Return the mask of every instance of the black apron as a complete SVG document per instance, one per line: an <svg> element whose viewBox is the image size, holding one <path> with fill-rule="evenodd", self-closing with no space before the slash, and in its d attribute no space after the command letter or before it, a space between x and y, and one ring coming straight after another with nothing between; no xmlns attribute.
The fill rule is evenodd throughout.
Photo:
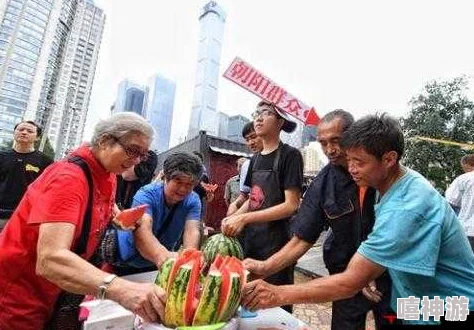
<svg viewBox="0 0 474 330"><path fill-rule="evenodd" d="M247 225L244 229L242 238L245 257L248 257L259 260L264 260L280 250L290 240L289 223L289 218L284 218L279 220L260 223L254 223ZM285 196L280 184L278 168L282 145L281 143L277 150L273 164L272 170L256 170L252 169L251 176L251 189L249 205L249 211L255 211L265 209L285 202ZM292 265L264 279L270 283L276 285L293 284L294 280L294 265ZM259 161L260 154L257 154L253 167L255 168Z"/></svg>

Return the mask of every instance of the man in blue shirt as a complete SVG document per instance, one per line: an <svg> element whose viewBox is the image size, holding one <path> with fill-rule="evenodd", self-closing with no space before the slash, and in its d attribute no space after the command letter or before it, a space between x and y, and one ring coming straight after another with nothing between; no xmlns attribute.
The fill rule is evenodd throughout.
<svg viewBox="0 0 474 330"><path fill-rule="evenodd" d="M300 285L276 287L259 280L249 283L244 289L244 305L252 309L269 307L292 303L332 301L352 296L375 278L388 271L392 279L392 308L398 312L404 312L397 308L397 298L407 298L413 296L421 300L426 295L430 300L436 296L445 301L454 296L463 296L470 300L465 306L465 312L474 311L474 257L463 229L454 212L447 202L430 184L423 176L399 164L404 151L404 141L401 129L397 121L386 115L366 116L353 124L346 133L342 142L347 154L349 172L358 186L371 186L378 190L378 201L375 206L376 221L372 232L361 245L344 272ZM422 322L423 318L419 318L412 321Z"/></svg>
<svg viewBox="0 0 474 330"><path fill-rule="evenodd" d="M119 275L136 273L156 269L178 249L182 243L184 248L199 248L201 203L198 196L193 190L198 183L202 173L202 163L194 154L179 152L170 155L163 163L164 182L154 182L141 188L134 197L132 207L147 204L148 208L140 221L140 225L133 233L129 231L118 231L119 250L124 264L116 269Z"/></svg>

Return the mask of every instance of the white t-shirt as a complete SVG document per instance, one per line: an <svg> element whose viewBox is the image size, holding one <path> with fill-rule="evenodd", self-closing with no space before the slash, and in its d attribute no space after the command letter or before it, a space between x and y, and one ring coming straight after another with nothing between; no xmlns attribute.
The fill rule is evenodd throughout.
<svg viewBox="0 0 474 330"><path fill-rule="evenodd" d="M240 181L240 192L246 194L250 193L250 187L246 186L245 183L245 179L247 176L248 169L249 167L250 161L248 158L242 165L240 172L240 176L241 180Z"/></svg>
<svg viewBox="0 0 474 330"><path fill-rule="evenodd" d="M474 170L461 175L453 181L446 191L445 195L448 202L456 207L460 207L460 211L458 217L463 225L468 236L474 236Z"/></svg>

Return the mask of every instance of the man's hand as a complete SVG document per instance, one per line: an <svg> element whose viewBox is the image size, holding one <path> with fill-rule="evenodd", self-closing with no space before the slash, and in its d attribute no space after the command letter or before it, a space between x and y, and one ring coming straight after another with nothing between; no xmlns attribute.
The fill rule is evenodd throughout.
<svg viewBox="0 0 474 330"><path fill-rule="evenodd" d="M242 231L246 224L245 217L246 219L246 214L237 214L239 215L234 215L223 219L221 225L221 231L222 231L224 235L233 237L238 235Z"/></svg>
<svg viewBox="0 0 474 330"><path fill-rule="evenodd" d="M256 260L251 258L248 258L244 259L243 264L244 268L250 272L253 279L261 278L264 278L268 276L266 267L265 266L265 261Z"/></svg>
<svg viewBox="0 0 474 330"><path fill-rule="evenodd" d="M378 292L376 285L376 283L373 279L367 286L362 289L362 292L367 299L369 300L377 303L381 301L383 295L379 290Z"/></svg>
<svg viewBox="0 0 474 330"><path fill-rule="evenodd" d="M262 309L280 306L284 304L280 295L281 291L278 286L272 285L262 280L258 280L247 283L244 287L243 290L243 295L242 306L252 311L254 311L258 309Z"/></svg>

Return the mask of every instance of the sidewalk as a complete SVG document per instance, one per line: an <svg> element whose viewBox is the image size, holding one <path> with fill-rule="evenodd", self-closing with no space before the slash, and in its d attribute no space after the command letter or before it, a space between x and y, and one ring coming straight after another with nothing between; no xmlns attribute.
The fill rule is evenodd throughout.
<svg viewBox="0 0 474 330"><path fill-rule="evenodd" d="M326 276L329 275L324 265L322 254L322 243L325 238L325 233L323 233L320 238L310 250L303 256L299 260L296 266L295 273L295 283L304 283L314 278ZM302 304L294 305L294 309L293 314L298 318L309 325L311 329L326 330L330 330L331 328L332 303L330 301L326 303L314 304ZM374 330L375 328L372 315L370 312L368 316L368 321L366 325L366 330Z"/></svg>

